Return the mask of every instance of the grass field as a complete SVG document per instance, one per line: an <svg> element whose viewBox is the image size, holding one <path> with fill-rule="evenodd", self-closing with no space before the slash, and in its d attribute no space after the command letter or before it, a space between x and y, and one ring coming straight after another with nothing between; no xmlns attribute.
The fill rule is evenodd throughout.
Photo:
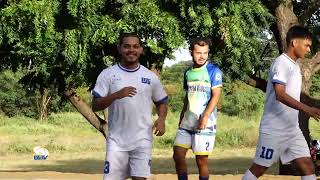
<svg viewBox="0 0 320 180"><path fill-rule="evenodd" d="M103 136L93 128L90 125L79 113L62 113L60 114L52 114L48 120L43 122L25 117L16 117L12 118L0 117L0 178L2 173L9 172L42 172L53 171L59 173L70 173L101 174L103 166L105 154L105 140ZM227 175L230 174L234 175L243 173L251 163L258 134L258 128L260 116L258 115L245 119L219 114L216 149L210 157L209 165L211 174ZM172 145L177 125L177 113L169 113L167 121L167 133L162 137L156 137L154 145L152 165L152 172L155 174L174 174L174 166L172 158ZM43 146L50 151L49 158L45 161L33 161L33 146ZM192 153L188 153L188 162L190 173L198 173ZM311 121L311 128L312 136L319 139L320 136L319 125L316 121ZM277 164L269 170L267 174L277 174Z"/></svg>

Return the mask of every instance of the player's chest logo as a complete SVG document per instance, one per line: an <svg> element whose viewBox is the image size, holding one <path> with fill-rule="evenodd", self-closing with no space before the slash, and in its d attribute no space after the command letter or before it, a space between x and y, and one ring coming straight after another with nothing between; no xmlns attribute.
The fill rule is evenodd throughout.
<svg viewBox="0 0 320 180"><path fill-rule="evenodd" d="M141 80L141 82L145 84L149 84L150 86L151 82L151 79L142 77Z"/></svg>

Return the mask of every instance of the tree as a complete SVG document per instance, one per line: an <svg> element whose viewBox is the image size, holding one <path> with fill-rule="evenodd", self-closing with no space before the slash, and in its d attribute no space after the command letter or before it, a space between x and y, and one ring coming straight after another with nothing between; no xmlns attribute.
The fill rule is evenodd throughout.
<svg viewBox="0 0 320 180"><path fill-rule="evenodd" d="M2 1L0 15L0 52L1 70L8 69L16 70L19 66L28 70L21 82L33 89L39 89L42 94L44 105L50 100L50 93L64 94L88 120L92 124L105 135L106 129L102 131L99 123L104 121L96 118L97 117L76 95L72 89L85 84L89 86L95 83L96 76L111 62L116 61L117 56L116 45L119 35L123 31L137 31L144 40L146 49L142 63L149 67L155 64L157 68L161 68L164 58L172 53L174 49L184 42L176 18L170 14L161 10L154 1L143 0L139 1L109 1L99 0L95 1L83 0L30 0ZM46 107L41 108L46 111Z"/></svg>
<svg viewBox="0 0 320 180"><path fill-rule="evenodd" d="M243 80L256 87L265 90L266 82L264 78L270 63L270 59L283 51L285 47L285 34L292 25L302 24L319 33L319 10L320 2L316 0L307 0L303 1L293 0L249 0L245 1L229 0L214 1L196 0L113 0L109 1L99 0L94 1L86 0L13 0L0 2L0 60L2 65L1 70L8 68L14 70L21 66L29 71L22 80L26 85L44 92L64 94L71 102L86 118L91 124L106 136L107 130L105 121L100 119L92 112L90 107L83 103L72 89L83 84L92 85L100 71L109 64L117 60L116 43L121 31L137 31L144 40L146 52L141 62L146 66L161 69L165 57L170 56L173 50L185 41L199 35L211 37L214 45L212 49L214 56L214 61L223 69L228 81L238 79ZM320 53L316 53L309 59L304 59L300 63L303 74L304 89L301 98L302 102L312 105L319 105L319 101L309 96L309 91L311 84L311 78L319 69ZM301 113L300 118L301 128L308 140L308 121L309 117ZM271 33L273 37L273 41L267 38ZM313 52L318 51L316 44ZM277 44L277 51L272 47Z"/></svg>

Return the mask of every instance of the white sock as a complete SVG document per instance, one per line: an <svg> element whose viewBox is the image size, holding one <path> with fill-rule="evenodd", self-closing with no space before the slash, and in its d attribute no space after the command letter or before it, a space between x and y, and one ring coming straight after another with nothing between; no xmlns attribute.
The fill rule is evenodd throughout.
<svg viewBox="0 0 320 180"><path fill-rule="evenodd" d="M257 180L257 177L253 175L251 171L248 169L245 173L243 177L242 176L242 180Z"/></svg>
<svg viewBox="0 0 320 180"><path fill-rule="evenodd" d="M301 176L301 180L316 180L316 178L315 174L311 174L313 175Z"/></svg>

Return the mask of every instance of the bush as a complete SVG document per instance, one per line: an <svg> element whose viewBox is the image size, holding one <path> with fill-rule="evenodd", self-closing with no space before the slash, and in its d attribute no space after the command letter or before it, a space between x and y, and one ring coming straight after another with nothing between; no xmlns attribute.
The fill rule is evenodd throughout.
<svg viewBox="0 0 320 180"><path fill-rule="evenodd" d="M243 83L235 82L233 85L232 90L228 93L224 93L229 95L224 96L223 99L222 112L223 112L229 115L238 116L244 117L251 116L262 110L264 103L264 93L259 90L256 89L246 85Z"/></svg>
<svg viewBox="0 0 320 180"><path fill-rule="evenodd" d="M28 93L27 91L19 82L23 72L21 71L14 73L8 70L5 71L0 73L0 84L1 82L0 91L0 111L4 114L10 117L17 115L24 115L29 117L33 117L37 114L35 102L33 100L33 96Z"/></svg>

